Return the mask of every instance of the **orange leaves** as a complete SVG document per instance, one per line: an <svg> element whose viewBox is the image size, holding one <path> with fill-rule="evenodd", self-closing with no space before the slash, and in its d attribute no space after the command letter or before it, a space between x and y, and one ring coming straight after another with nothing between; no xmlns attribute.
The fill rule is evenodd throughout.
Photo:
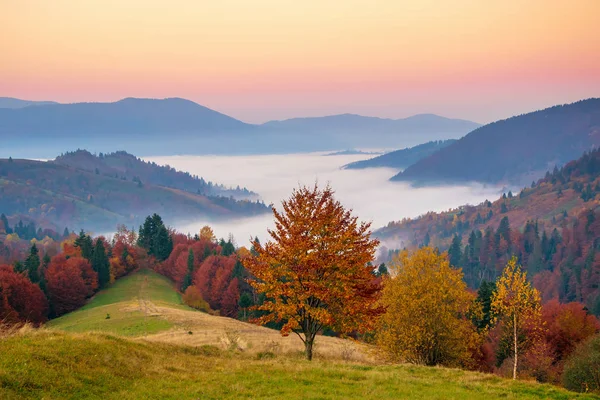
<svg viewBox="0 0 600 400"><path fill-rule="evenodd" d="M292 331L305 334L304 340L313 340L317 331L326 326L340 332L363 331L373 328L374 316L379 313L375 303L378 297L380 287L375 280L370 265L378 242L370 238L369 224L361 223L333 197L333 190L328 187L321 191L316 185L312 188L302 187L293 192L291 198L282 203L283 212L274 209L275 229L268 232L273 240L262 246L257 241L254 246L257 256L244 258L243 263L255 278L249 282L260 293L265 293L267 300L257 308L270 316L260 318L257 322L262 323L274 320L285 322L281 333L285 335Z"/></svg>

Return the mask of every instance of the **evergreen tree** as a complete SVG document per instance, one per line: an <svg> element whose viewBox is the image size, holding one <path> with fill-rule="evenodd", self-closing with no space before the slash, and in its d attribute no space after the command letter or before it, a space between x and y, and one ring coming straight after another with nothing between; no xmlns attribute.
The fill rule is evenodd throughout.
<svg viewBox="0 0 600 400"><path fill-rule="evenodd" d="M253 305L253 301L251 295L247 292L243 292L240 297L238 303L240 310L242 315L241 315L244 320L247 318L247 310Z"/></svg>
<svg viewBox="0 0 600 400"><path fill-rule="evenodd" d="M510 235L510 225L508 217L504 216L506 217L503 217L497 230L496 234L498 238L504 238L509 245L511 244Z"/></svg>
<svg viewBox="0 0 600 400"><path fill-rule="evenodd" d="M39 254L36 244L35 243L30 247L30 252L25 262L25 268L27 271L29 278L32 283L38 283L40 279L39 276L40 261Z"/></svg>
<svg viewBox="0 0 600 400"><path fill-rule="evenodd" d="M172 239L166 227L163 225L159 227L154 242L154 250L150 253L154 255L158 260L163 261L167 259L171 253L173 249L173 244Z"/></svg>
<svg viewBox="0 0 600 400"><path fill-rule="evenodd" d="M423 242L423 246L425 247L429 246L430 242L430 237L429 232L427 232L424 238Z"/></svg>
<svg viewBox="0 0 600 400"><path fill-rule="evenodd" d="M42 260L39 285L40 289L48 296L46 279L45 274L48 267L51 261L50 255L46 254L45 254Z"/></svg>
<svg viewBox="0 0 600 400"><path fill-rule="evenodd" d="M74 243L75 246L80 248L81 250L82 257L86 259L91 262L94 250L94 246L91 237L81 230L79 235Z"/></svg>
<svg viewBox="0 0 600 400"><path fill-rule="evenodd" d="M454 235L451 246L448 251L448 255L451 266L456 267L460 267L460 264L462 256L461 243L461 239L458 235Z"/></svg>
<svg viewBox="0 0 600 400"><path fill-rule="evenodd" d="M482 314L481 319L474 321L476 326L480 330L487 329L491 324L492 319L491 310L491 301L494 293L496 289L495 283L484 280L481 284L480 288L478 289L476 301L481 305L482 309Z"/></svg>
<svg viewBox="0 0 600 400"><path fill-rule="evenodd" d="M67 238L70 234L69 230L66 226L63 232L63 238Z"/></svg>
<svg viewBox="0 0 600 400"><path fill-rule="evenodd" d="M156 257L159 261L163 261L167 259L171 253L173 248L173 244L172 239L160 216L157 214L153 214L152 216L148 216L142 226L140 227L138 239L138 245L146 249L150 255Z"/></svg>
<svg viewBox="0 0 600 400"><path fill-rule="evenodd" d="M25 266L22 262L18 261L15 261L13 264L14 271L18 273L21 273L26 271L26 267Z"/></svg>
<svg viewBox="0 0 600 400"><path fill-rule="evenodd" d="M98 238L94 247L91 262L93 270L97 272L98 276L98 284L99 288L103 288L110 283L110 265L109 260L107 255L103 240L100 238Z"/></svg>
<svg viewBox="0 0 600 400"><path fill-rule="evenodd" d="M0 220L2 221L6 234L10 234L14 232L13 231L10 227L6 216L3 212L0 216Z"/></svg>
<svg viewBox="0 0 600 400"><path fill-rule="evenodd" d="M388 275L389 273L387 266L386 267L385 263L383 263L379 265L378 270L378 276L382 277L380 276Z"/></svg>
<svg viewBox="0 0 600 400"><path fill-rule="evenodd" d="M203 256L203 260L204 260L209 257L212 253L210 246L206 245L205 246Z"/></svg>
<svg viewBox="0 0 600 400"><path fill-rule="evenodd" d="M507 206L504 202L503 204L502 202L500 212L502 213L506 213L508 210Z"/></svg>
<svg viewBox="0 0 600 400"><path fill-rule="evenodd" d="M187 272L182 283L182 288L181 288L183 292L192 284L192 278L194 270L194 255L193 250L191 247L188 252L187 267Z"/></svg>
<svg viewBox="0 0 600 400"><path fill-rule="evenodd" d="M221 241L221 245L222 249L221 254L224 256L229 256L235 253L235 248L231 240L231 239L226 242L222 239Z"/></svg>

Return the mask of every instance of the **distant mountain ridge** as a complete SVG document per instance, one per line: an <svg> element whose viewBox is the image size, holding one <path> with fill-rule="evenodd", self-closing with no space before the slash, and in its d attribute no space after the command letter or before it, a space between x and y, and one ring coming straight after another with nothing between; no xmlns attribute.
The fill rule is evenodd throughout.
<svg viewBox="0 0 600 400"><path fill-rule="evenodd" d="M446 118L433 114L419 114L405 118L397 119L371 117L354 114L339 114L330 116L316 117L292 118L293 119L270 121L261 125L265 127L290 130L305 130L310 129L313 133L318 133L326 131L337 131L360 130L366 128L388 131L396 131L411 130L415 133L436 132L443 130L447 133L462 133L470 131L482 125L468 120Z"/></svg>
<svg viewBox="0 0 600 400"><path fill-rule="evenodd" d="M0 97L0 108L17 109L26 107L34 105L41 105L58 104L57 102L49 101L36 101L24 100L15 98L7 97Z"/></svg>
<svg viewBox="0 0 600 400"><path fill-rule="evenodd" d="M0 139L5 145L4 152L18 150L26 157L46 158L66 149L87 148L95 152L110 152L115 150L114 143L121 149L143 155L180 154L264 154L338 150L352 148L396 148L419 144L431 140L460 137L479 125L469 121L455 120L428 114L396 120L346 114L335 116L269 122L261 125L248 124L188 100L178 98L160 99L145 99L127 98L113 103L92 103L50 104L12 109L0 107Z"/></svg>
<svg viewBox="0 0 600 400"><path fill-rule="evenodd" d="M490 183L524 184L538 178L547 170L577 158L584 152L600 145L600 99L593 98L566 105L561 105L495 122L476 129L451 145L419 161L394 177L393 180L408 181L423 184L437 184L460 183L475 181Z"/></svg>
<svg viewBox="0 0 600 400"><path fill-rule="evenodd" d="M83 132L90 134L142 134L146 136L174 132L183 132L242 129L250 129L252 126L188 100L177 98L171 98L159 100L147 99L126 98L112 103L91 103L51 104L35 107L28 107L17 109L0 109L0 116L4 121L0 127L0 135L11 131L33 136L59 133L66 136L79 135Z"/></svg>
<svg viewBox="0 0 600 400"><path fill-rule="evenodd" d="M394 151L366 160L357 161L346 165L342 168L347 169L359 169L385 167L390 168L394 168L399 170L404 169L422 159L457 141L453 139L449 139L444 141L433 141L412 147Z"/></svg>

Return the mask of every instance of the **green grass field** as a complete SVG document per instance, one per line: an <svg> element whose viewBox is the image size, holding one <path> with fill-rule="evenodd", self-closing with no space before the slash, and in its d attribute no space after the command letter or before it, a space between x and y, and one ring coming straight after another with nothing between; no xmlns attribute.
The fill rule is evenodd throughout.
<svg viewBox="0 0 600 400"><path fill-rule="evenodd" d="M118 280L108 288L100 292L87 304L78 310L51 321L46 326L70 332L79 332L98 331L127 336L138 336L154 333L171 328L172 323L151 311L154 306L167 306L173 308L188 308L182 304L180 296L173 288L172 283L164 277L149 270L142 270L136 273Z"/></svg>
<svg viewBox="0 0 600 400"><path fill-rule="evenodd" d="M168 280L150 271L141 271L119 281L98 295L84 308L53 321L44 328L35 330L31 328L0 338L0 399L253 399L297 398L302 399L382 399L399 398L422 399L592 399L599 397L572 393L558 387L530 382L506 380L493 375L453 369L424 367L408 365L385 365L374 361L350 362L321 351L313 362L304 361L300 351L276 351L269 353L247 350L229 350L219 344L220 334L213 333L214 339L204 337L221 324L231 324L246 337L253 335L273 340L279 333L233 320L192 311L184 305ZM139 336L171 328L171 323L166 318L149 316L139 311L140 302L150 304L185 320L199 319L191 332L175 323L173 330L158 335L167 335L162 342ZM333 346L333 338L319 337L316 346Z"/></svg>
<svg viewBox="0 0 600 400"><path fill-rule="evenodd" d="M13 336L0 341L0 399L85 399L89 398L116 399L276 399L286 398L319 399L359 398L372 399L407 398L416 399L592 399L590 395L578 395L549 385L507 380L490 375L451 369L410 366L378 366L321 360L310 362L289 355L263 360L241 353L232 353L209 346L195 347L143 342L96 333L78 334L42 330Z"/></svg>

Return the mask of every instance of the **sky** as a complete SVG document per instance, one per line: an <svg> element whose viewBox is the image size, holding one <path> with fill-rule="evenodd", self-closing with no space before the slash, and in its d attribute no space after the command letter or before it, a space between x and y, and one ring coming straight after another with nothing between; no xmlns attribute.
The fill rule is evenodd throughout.
<svg viewBox="0 0 600 400"><path fill-rule="evenodd" d="M553 105L600 96L600 0L293 0L0 0L0 96L64 102L113 101L126 97L184 97L247 122L257 123L274 119L347 113L399 118L418 113L432 113L484 123Z"/></svg>

